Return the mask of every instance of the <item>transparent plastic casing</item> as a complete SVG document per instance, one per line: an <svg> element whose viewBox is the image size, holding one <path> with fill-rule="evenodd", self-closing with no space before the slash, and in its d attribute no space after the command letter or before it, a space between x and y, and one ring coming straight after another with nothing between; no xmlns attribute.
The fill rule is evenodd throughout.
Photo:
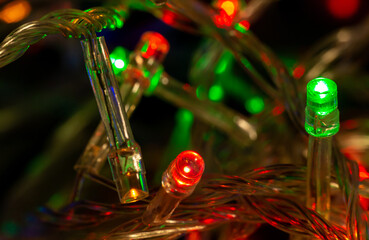
<svg viewBox="0 0 369 240"><path fill-rule="evenodd" d="M86 67L95 96L102 120L105 127L110 146L109 157L109 161L113 177L115 182L119 197L121 203L127 203L139 200L148 196L148 192L146 183L145 172L139 146L134 139L118 86L112 67L108 51L103 36L97 38L87 39L81 42L83 50Z"/></svg>
<svg viewBox="0 0 369 240"><path fill-rule="evenodd" d="M305 128L308 133L313 136L318 137L327 137L335 135L339 130L339 112L337 108L337 87L334 81L326 78L317 78L310 81L307 86L307 103L305 111Z"/></svg>
<svg viewBox="0 0 369 240"><path fill-rule="evenodd" d="M162 177L162 186L168 194L170 194L180 198L188 197L193 191L201 178L205 166L202 157L198 153L191 151L185 151L177 156L175 160L171 162L170 166L168 168L164 173Z"/></svg>
<svg viewBox="0 0 369 240"><path fill-rule="evenodd" d="M155 89L155 84L152 84L153 78L158 79L160 76L163 70L161 65L167 54L170 48L168 41L161 35L155 32L145 32L142 36L134 51L130 54L130 64L125 72L123 73L124 75L125 82L129 83L133 86L138 84L140 87L141 94L146 90L146 94L151 93Z"/></svg>
<svg viewBox="0 0 369 240"><path fill-rule="evenodd" d="M120 201L123 203L128 203L132 202L137 201L148 196L148 190L146 182L145 173L145 169L142 160L140 148L137 144L136 146L129 148L120 149L109 153L109 161L114 180L116 184Z"/></svg>
<svg viewBox="0 0 369 240"><path fill-rule="evenodd" d="M198 153L191 151L185 151L178 155L176 159L172 161L170 165L164 173L162 177L162 186L154 198L148 206L142 218L144 223L150 225L159 225L165 222L171 215L182 199L189 196L193 192L201 177L205 167L204 161Z"/></svg>

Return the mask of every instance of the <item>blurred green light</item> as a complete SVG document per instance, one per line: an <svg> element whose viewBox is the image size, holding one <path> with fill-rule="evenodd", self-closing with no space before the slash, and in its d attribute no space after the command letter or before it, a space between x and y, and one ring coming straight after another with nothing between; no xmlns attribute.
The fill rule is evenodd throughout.
<svg viewBox="0 0 369 240"><path fill-rule="evenodd" d="M192 125L194 117L191 111L190 111L186 109L179 109L176 116L177 122L187 125Z"/></svg>
<svg viewBox="0 0 369 240"><path fill-rule="evenodd" d="M252 69L253 68L250 62L245 58L241 58L241 61L245 68L246 67L248 69Z"/></svg>
<svg viewBox="0 0 369 240"><path fill-rule="evenodd" d="M118 74L123 71L127 68L129 61L129 57L128 59L129 54L127 50L120 46L118 46L111 52L110 57L111 61L113 65L113 69L115 74Z"/></svg>
<svg viewBox="0 0 369 240"><path fill-rule="evenodd" d="M58 208L62 207L65 202L65 200L67 200L66 196L64 196L60 193L55 193L55 194L51 196L47 203L47 207L48 206L54 209L58 209Z"/></svg>
<svg viewBox="0 0 369 240"><path fill-rule="evenodd" d="M230 64L232 60L233 56L231 52L227 51L222 55L222 56L219 61L219 62L216 67L215 72L217 74L221 74L226 71L227 68Z"/></svg>
<svg viewBox="0 0 369 240"><path fill-rule="evenodd" d="M114 16L114 18L116 22L116 27L118 28L122 28L124 24L124 23L121 19L116 16Z"/></svg>
<svg viewBox="0 0 369 240"><path fill-rule="evenodd" d="M235 29L240 32L244 34L247 33L250 27L250 23L248 21L244 20L236 24L235 25Z"/></svg>
<svg viewBox="0 0 369 240"><path fill-rule="evenodd" d="M148 88L146 89L145 94L150 95L153 93L160 81L161 76L164 71L164 68L161 66L160 66L150 80L150 84ZM149 77L149 74L145 74L145 71L144 73L145 77Z"/></svg>
<svg viewBox="0 0 369 240"><path fill-rule="evenodd" d="M2 224L1 229L2 233L7 237L14 237L19 232L19 228L17 224L16 223L11 221L7 221Z"/></svg>
<svg viewBox="0 0 369 240"><path fill-rule="evenodd" d="M200 85L200 87L199 85L196 89L196 94L197 98L201 99L205 99L207 97L206 95L206 91L204 87Z"/></svg>
<svg viewBox="0 0 369 240"><path fill-rule="evenodd" d="M146 41L144 45L142 46L141 51L142 53L146 53L149 47L149 41Z"/></svg>
<svg viewBox="0 0 369 240"><path fill-rule="evenodd" d="M125 64L123 60L121 59L117 59L114 64L116 68L121 69L125 66Z"/></svg>
<svg viewBox="0 0 369 240"><path fill-rule="evenodd" d="M218 85L213 85L209 90L209 99L212 101L219 101L223 99L224 93L222 87Z"/></svg>
<svg viewBox="0 0 369 240"><path fill-rule="evenodd" d="M261 112L263 111L265 106L264 103L263 99L260 97L253 97L255 98L248 99L245 104L245 106L246 110L252 114L256 114Z"/></svg>

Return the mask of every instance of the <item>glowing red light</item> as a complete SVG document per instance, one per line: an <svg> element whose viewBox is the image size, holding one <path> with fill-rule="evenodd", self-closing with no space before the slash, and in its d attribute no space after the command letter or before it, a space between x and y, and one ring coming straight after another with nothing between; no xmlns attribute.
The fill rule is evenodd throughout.
<svg viewBox="0 0 369 240"><path fill-rule="evenodd" d="M250 23L246 20L244 20L239 23L245 30L249 30L250 26Z"/></svg>
<svg viewBox="0 0 369 240"><path fill-rule="evenodd" d="M238 0L218 0L215 5L216 8L219 9L219 14L216 15L213 20L217 27L220 28L228 27L232 25L234 17L238 11L238 4L239 6Z"/></svg>
<svg viewBox="0 0 369 240"><path fill-rule="evenodd" d="M356 120L347 120L345 121L341 124L344 129L350 130L354 129L358 127L358 124Z"/></svg>
<svg viewBox="0 0 369 240"><path fill-rule="evenodd" d="M366 179L369 179L369 174L363 165L359 164L359 173L360 181L362 181ZM360 206L361 206L363 210L367 211L369 208L369 199L361 196L359 196L359 200Z"/></svg>
<svg viewBox="0 0 369 240"><path fill-rule="evenodd" d="M158 57L156 58L161 58L168 53L169 49L169 44L167 40L160 34L155 32L147 32L143 34L141 38L141 45L140 43L142 55L144 58L148 58L154 56Z"/></svg>
<svg viewBox="0 0 369 240"><path fill-rule="evenodd" d="M191 232L187 235L186 240L201 240L201 236L200 232L196 231L193 231Z"/></svg>
<svg viewBox="0 0 369 240"><path fill-rule="evenodd" d="M233 17L229 16L223 9L221 9L219 14L214 16L214 18L213 20L215 24L218 28L223 28L228 27L232 25Z"/></svg>
<svg viewBox="0 0 369 240"><path fill-rule="evenodd" d="M283 105L279 105L275 107L274 107L272 111L273 116L277 116L283 113L285 109Z"/></svg>
<svg viewBox="0 0 369 240"><path fill-rule="evenodd" d="M229 16L233 18L236 13L237 13L238 9L238 4L239 6L238 0L218 0L216 4L215 5L217 8L222 10Z"/></svg>
<svg viewBox="0 0 369 240"><path fill-rule="evenodd" d="M335 18L344 19L349 18L356 14L358 10L359 6L359 0L328 0L327 3L328 8L330 12Z"/></svg>
<svg viewBox="0 0 369 240"><path fill-rule="evenodd" d="M214 219L209 219L211 218L207 219L206 219L202 221L204 224L211 224L217 221Z"/></svg>
<svg viewBox="0 0 369 240"><path fill-rule="evenodd" d="M305 70L304 66L300 65L296 67L293 71L293 77L297 79L299 79L304 75L305 71Z"/></svg>
<svg viewBox="0 0 369 240"><path fill-rule="evenodd" d="M172 176L176 183L180 186L182 185L187 186L192 186L196 184L201 178L205 165L203 160L201 156L197 153L193 151L185 151L179 154L173 163L174 165L172 169Z"/></svg>
<svg viewBox="0 0 369 240"><path fill-rule="evenodd" d="M271 63L270 59L264 52L262 53L261 54L261 58L264 63L269 66Z"/></svg>
<svg viewBox="0 0 369 240"><path fill-rule="evenodd" d="M364 166L359 164L359 176L361 181L365 179L369 179L369 174L366 170Z"/></svg>
<svg viewBox="0 0 369 240"><path fill-rule="evenodd" d="M221 6L221 10L222 8L227 14L227 15L231 16L231 15L235 14L235 4L231 1L224 1Z"/></svg>
<svg viewBox="0 0 369 240"><path fill-rule="evenodd" d="M364 211L368 211L369 207L369 199L362 196L359 196L359 202L361 207Z"/></svg>
<svg viewBox="0 0 369 240"><path fill-rule="evenodd" d="M163 12L162 21L169 25L173 25L175 23L176 15L174 12L167 10L163 10Z"/></svg>

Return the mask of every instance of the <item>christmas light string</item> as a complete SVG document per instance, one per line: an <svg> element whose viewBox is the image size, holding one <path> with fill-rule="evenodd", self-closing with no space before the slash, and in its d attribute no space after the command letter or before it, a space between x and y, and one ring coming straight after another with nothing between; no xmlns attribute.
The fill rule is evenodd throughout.
<svg viewBox="0 0 369 240"><path fill-rule="evenodd" d="M229 177L236 180L233 186L241 185L241 187L231 189L244 197L247 206L252 208L255 215L276 227L288 232L294 233L311 234L324 239L361 239L366 236L365 227L367 220L365 214L358 208L359 180L358 166L355 162L346 160L339 151L334 143L334 166L337 171L337 179L347 199L347 224L346 229L333 225L322 218L313 211L305 208L295 202L286 199L273 192L274 188L267 185L260 184L260 182L246 181L246 186L242 186L243 179L238 177ZM289 76L288 72L281 62L268 50L263 47L249 32L245 34L237 30L222 31L211 25L210 35L214 34L221 38L224 45L230 48L235 55L236 59L242 63L246 70L266 93L273 98L285 103L285 108L295 125L301 125L301 98L294 79ZM89 37L94 35L93 31L113 23L115 17L106 22L105 17L97 18L100 22L95 19L87 17L85 13L78 11L63 11L63 14L59 13L22 27L7 37L0 47L1 66L8 64L21 56L30 45L41 39L46 35L60 30L65 36L70 36L78 37L82 34ZM112 238L118 237L137 238L145 238L169 235L176 236L181 232L196 230L203 230L206 226L210 226L222 220L227 221L237 218L237 214L242 215L241 209L234 210L233 216L227 216L227 211L220 211L212 206L206 214L197 210L188 215L182 211L181 204L178 208L178 213L173 214L173 220L168 221L161 230L145 226L137 219L130 220L122 225ZM91 218L94 214L80 215L67 213L49 212L49 216L55 217L57 226L67 223L65 227L86 226L92 223L97 225L103 218ZM214 16L202 7L189 9L193 4L199 4L190 0L188 4L176 1L170 1L171 5L177 7L191 19L203 26L214 24L208 16ZM204 201L202 206L206 206L210 199L205 197L206 189L212 190L209 196L217 196L222 210L227 207L226 201L221 201L227 199L231 202L235 200L225 197L229 190L223 192L212 187L204 187L202 196ZM262 64L273 81L274 86L270 85L252 66L249 60L239 53L251 56L256 61ZM79 29L74 32L73 24L80 23L86 21L97 29ZM53 17L59 15L75 21L66 21L62 24L54 22ZM255 186L257 190L248 195L241 192L252 186ZM225 183L227 179L223 179L218 183L213 179L215 186L220 186ZM143 211L147 204L142 202L137 205ZM93 208L91 203L82 202L82 206ZM99 202L95 210L101 211L103 204ZM31 32L36 30L38 34L30 38ZM177 220L180 216L185 216L187 220ZM109 217L108 211L104 210L103 215ZM127 204L116 208L129 208ZM201 13L196 12L199 8L205 11ZM161 76L161 81L166 82L166 78ZM105 13L106 9L101 9L100 14ZM190 216L197 220L190 222ZM240 33L244 34L241 38L236 35ZM292 184L284 180L283 184ZM259 172L259 177L263 176L262 172ZM68 221L76 222L70 225ZM78 206L78 202L71 205ZM255 46L256 51L250 48ZM277 166L281 169L286 166ZM117 21L112 24L117 26ZM14 43L18 43L17 49ZM264 57L259 53L265 53ZM289 187L285 191L291 191ZM254 193L260 193L260 197ZM186 206L185 200L182 206ZM191 208L195 208L192 202ZM246 219L250 219L249 215Z"/></svg>
<svg viewBox="0 0 369 240"><path fill-rule="evenodd" d="M331 203L330 202L330 182L332 151L332 136L338 132L339 128L339 112L337 108L337 87L334 81L324 78L316 78L309 82L307 86L307 100L305 128L309 135L308 161L307 192L307 206L315 210L327 219L329 219Z"/></svg>
<svg viewBox="0 0 369 240"><path fill-rule="evenodd" d="M344 239L345 234L343 229L337 226L333 227L313 211L305 208L288 199L288 196L300 196L304 194L304 186L306 173L304 169L291 165L279 165L263 168L247 173L248 177L247 179L239 177L228 176L205 180L199 194L192 199L184 200L172 217L173 222L165 223L172 227L175 221L179 221L182 214L186 214L186 218L181 220L193 225L194 221L199 225L210 226L224 222L237 220L242 221L248 221L252 223L262 222L259 217L263 218L268 222L279 228L292 233L303 233L306 231L322 236L327 233L335 235L339 239ZM65 214L65 218L70 217L69 221L59 219L59 224L65 228L70 228L81 227L81 219L83 219L84 214L76 214L77 208L94 209L98 213L91 214L94 218L85 216L85 221L89 224L96 224L100 221L106 221L107 219L134 213L141 215L148 203L143 202L135 203L131 205L118 205L112 206L108 204L96 203L83 201L72 204L69 208L65 209L67 212L74 208L75 212L73 215ZM132 225L124 222L114 234L124 237L132 236L129 230ZM251 204L251 210L247 205L243 207L233 203L239 194L244 195L245 199ZM162 235L166 235L164 230L167 228L162 228ZM155 228L147 228L148 232ZM136 233L143 231L135 229ZM276 180L276 176L279 176L280 180ZM296 179L295 182L287 179ZM335 239L333 238L327 237L326 239ZM331 219L335 219L333 214ZM312 229L311 224L315 226ZM282 189L280 188L286 184Z"/></svg>
<svg viewBox="0 0 369 240"><path fill-rule="evenodd" d="M78 10L58 10L48 14L39 20L27 23L19 27L7 36L2 42L0 46L0 68L14 61L23 55L30 45L34 44L41 40L48 35L52 34L61 33L64 37L71 38L79 38L83 35L86 37L93 35L98 32L107 27L115 28L116 27L122 27L125 16L126 17L127 13L125 8L110 8L96 7L85 12Z"/></svg>
<svg viewBox="0 0 369 240"><path fill-rule="evenodd" d="M247 145L257 138L255 127L251 125L245 117L219 104L215 104L209 101L199 101L194 90L187 84L184 85L163 72L160 65L157 65L159 61L146 60L142 56L142 46L147 42L146 38L154 33L147 33L142 36L142 41L131 55L131 64L123 74L125 80L120 88L122 95L125 100L125 108L129 117L133 112L144 91L148 95L153 94L177 106L189 109L197 116L205 121L209 122L213 125L226 133L237 141L241 145ZM79 161L75 164L75 169L83 169L87 170L87 175L94 180L107 186L111 186L108 180L98 174L105 161L108 151L106 136L106 132L101 123L96 130ZM72 199L79 195L80 187L76 186ZM83 180L82 176L77 178L77 184ZM154 62L157 66L147 64L147 62ZM165 57L162 54L160 58ZM116 76L119 78L123 76Z"/></svg>

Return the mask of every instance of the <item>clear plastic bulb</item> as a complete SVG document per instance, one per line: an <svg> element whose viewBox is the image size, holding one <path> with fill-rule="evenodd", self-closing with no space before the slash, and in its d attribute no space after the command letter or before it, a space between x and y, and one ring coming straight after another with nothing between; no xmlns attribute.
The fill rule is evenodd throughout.
<svg viewBox="0 0 369 240"><path fill-rule="evenodd" d="M121 203L127 203L139 200L148 196L148 192L145 175L145 170L142 159L139 145L135 142L121 96L118 88L118 84L113 73L112 66L106 44L103 37L82 40L82 43L86 67L95 96L102 120L104 124L110 145L109 160L114 181L115 182L119 198Z"/></svg>
<svg viewBox="0 0 369 240"><path fill-rule="evenodd" d="M307 103L305 112L306 116L305 123L305 128L308 134L317 137L327 137L335 135L339 129L339 112L337 108L337 87L334 81L326 78L317 78L310 81L307 85Z"/></svg>
<svg viewBox="0 0 369 240"><path fill-rule="evenodd" d="M142 57L148 59L152 57L154 57L156 61L161 62L162 62L169 50L169 44L167 40L160 34L156 32L145 32L141 37L140 41L136 48L140 50L141 52Z"/></svg>
<svg viewBox="0 0 369 240"><path fill-rule="evenodd" d="M193 151L184 151L176 157L175 161L172 161L169 167L163 175L162 180L162 185L165 191L178 197L186 197L192 193L201 177L204 170L205 165L203 160L201 156L197 153Z"/></svg>
<svg viewBox="0 0 369 240"><path fill-rule="evenodd" d="M173 160L162 176L162 186L152 201L151 201L143 215L142 219L145 224L155 225L159 225L165 222L171 215L181 201L192 193L200 180L204 170L205 166L203 159L198 153L191 151L184 151Z"/></svg>

